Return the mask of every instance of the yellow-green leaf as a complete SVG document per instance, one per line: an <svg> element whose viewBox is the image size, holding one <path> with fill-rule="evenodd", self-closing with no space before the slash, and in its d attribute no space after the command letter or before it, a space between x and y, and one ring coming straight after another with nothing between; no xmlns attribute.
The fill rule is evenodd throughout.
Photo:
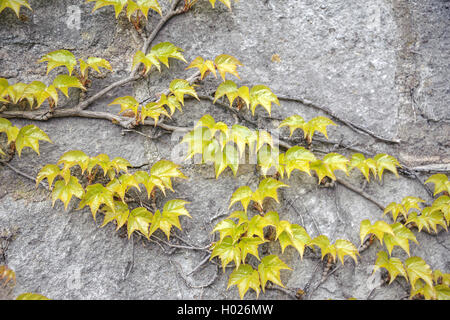
<svg viewBox="0 0 450 320"><path fill-rule="evenodd" d="M408 282L408 276L404 267L400 259L393 257L389 258L387 253L383 251L379 251L377 254L377 259L374 268L373 272L375 273L379 268L384 268L389 272L390 278L389 285L395 280L398 275L403 276Z"/></svg>
<svg viewBox="0 0 450 320"><path fill-rule="evenodd" d="M37 176L36 181L36 185L37 187L39 183L46 178L47 178L49 187L49 189L51 189L54 179L59 175L61 170L60 169L57 165L51 164L46 164L40 171Z"/></svg>
<svg viewBox="0 0 450 320"><path fill-rule="evenodd" d="M60 199L64 204L65 210L67 210L67 207L73 195L74 196L80 199L84 196L84 190L78 181L77 177L70 176L70 181L66 184L64 181L60 180L56 182L52 192L52 205L53 207L57 199Z"/></svg>
<svg viewBox="0 0 450 320"><path fill-rule="evenodd" d="M241 62L233 56L225 54L221 54L215 58L214 62L216 66L219 73L224 81L225 81L226 73L229 73L235 76L240 79L240 78L236 70L238 66L242 66Z"/></svg>
<svg viewBox="0 0 450 320"><path fill-rule="evenodd" d="M425 181L425 183L432 183L435 185L434 194L435 195L441 192L445 192L450 193L450 182L445 174L434 174Z"/></svg>
<svg viewBox="0 0 450 320"><path fill-rule="evenodd" d="M204 60L202 57L198 56L198 57L194 59L191 63L186 69L194 68L198 68L200 73L201 73L201 79L203 80L204 77L207 72L211 72L217 78L215 66L213 61L209 60Z"/></svg>
<svg viewBox="0 0 450 320"><path fill-rule="evenodd" d="M238 269L241 261L241 251L237 244L233 241L231 237L226 237L221 241L217 242L213 245L213 249L211 255L210 260L217 256L219 257L222 263L223 271L225 271L225 267L232 261L236 262L235 263L236 269Z"/></svg>
<svg viewBox="0 0 450 320"><path fill-rule="evenodd" d="M244 264L239 266L239 268L235 270L230 274L227 289L228 289L233 285L237 285L238 289L241 300L243 299L247 291L251 288L255 291L258 298L260 291L260 280L258 271L255 270L249 265Z"/></svg>
<svg viewBox="0 0 450 320"><path fill-rule="evenodd" d="M184 106L184 95L189 95L199 100L199 99L196 92L194 88L187 80L181 79L174 79L170 84L170 90L176 97L179 102Z"/></svg>
<svg viewBox="0 0 450 320"><path fill-rule="evenodd" d="M270 116L271 112L271 104L274 103L280 105L279 101L277 97L267 86L261 85L255 85L250 91L250 107L253 115L255 110L258 105L262 105L267 111Z"/></svg>
<svg viewBox="0 0 450 320"><path fill-rule="evenodd" d="M261 262L258 267L258 272L260 276L263 292L265 292L265 287L268 280L282 287L284 287L281 281L280 276L280 271L284 269L291 270L282 260L275 255L269 255L261 259Z"/></svg>
<svg viewBox="0 0 450 320"><path fill-rule="evenodd" d="M137 115L139 106L139 103L134 97L130 96L124 96L126 97L121 97L117 98L107 106L114 105L120 105L121 109L120 113L121 113L127 110L131 110L133 111L135 115Z"/></svg>
<svg viewBox="0 0 450 320"><path fill-rule="evenodd" d="M21 152L24 147L29 147L33 149L40 156L39 147L39 140L46 141L52 143L46 133L39 128L34 125L28 125L20 129L15 140L16 148L20 158Z"/></svg>
<svg viewBox="0 0 450 320"><path fill-rule="evenodd" d="M411 285L412 289L415 290L415 284L418 279L422 279L426 283L432 287L433 287L433 277L431 269L422 258L418 257L410 257L405 261L406 269Z"/></svg>
<svg viewBox="0 0 450 320"><path fill-rule="evenodd" d="M53 69L60 66L64 66L68 69L69 73L70 76L73 71L74 67L77 65L77 61L75 57L70 51L66 50L58 50L49 53L44 56L39 62L48 62L47 67L47 74Z"/></svg>
<svg viewBox="0 0 450 320"><path fill-rule="evenodd" d="M149 224L153 221L154 215L146 209L142 207L138 207L130 212L128 219L127 225L128 239L130 238L132 233L137 230L141 232L149 240ZM159 214L159 210L155 214Z"/></svg>
<svg viewBox="0 0 450 320"><path fill-rule="evenodd" d="M109 207L115 212L115 207L113 197L113 193L109 189L98 183L97 184L86 186L86 192L82 198L80 203L78 209L82 209L87 205L90 207L94 220L96 220L96 214L101 205L105 205Z"/></svg>
<svg viewBox="0 0 450 320"><path fill-rule="evenodd" d="M398 177L398 173L396 167L401 167L397 159L392 156L385 154L378 154L373 158L376 164L378 175L380 180L385 169L388 170L392 172Z"/></svg>
<svg viewBox="0 0 450 320"><path fill-rule="evenodd" d="M82 84L79 79L73 76L65 75L58 75L53 82L54 87L60 90L67 98L68 96L68 89L71 88L78 88L82 90L86 91L86 89Z"/></svg>
<svg viewBox="0 0 450 320"><path fill-rule="evenodd" d="M50 299L40 294L34 293L23 293L16 297L16 300L50 300Z"/></svg>
<svg viewBox="0 0 450 320"><path fill-rule="evenodd" d="M1 0L0 3L0 14L5 8L9 8L13 10L16 14L18 18L21 16L19 15L21 6L23 6L31 10L33 10L32 9L29 4L28 0Z"/></svg>

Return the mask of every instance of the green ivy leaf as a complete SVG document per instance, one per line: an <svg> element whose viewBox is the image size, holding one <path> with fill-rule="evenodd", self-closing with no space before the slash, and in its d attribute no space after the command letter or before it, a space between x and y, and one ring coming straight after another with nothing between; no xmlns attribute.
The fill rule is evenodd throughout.
<svg viewBox="0 0 450 320"><path fill-rule="evenodd" d="M305 172L310 176L310 163L316 161L316 158L313 153L303 147L295 146L287 151L285 155L284 160L286 167L286 171L289 179L291 172L295 169Z"/></svg>
<svg viewBox="0 0 450 320"><path fill-rule="evenodd" d="M399 246L410 256L409 247L409 240L419 244L413 232L400 223L395 223L391 225L394 235L390 234L385 234L384 239L387 250L388 248L389 255L391 255L394 246Z"/></svg>
<svg viewBox="0 0 450 320"><path fill-rule="evenodd" d="M295 130L300 128L300 129L304 130L303 129L305 122L304 118L299 115L293 115L283 120L279 126L279 128L286 126L288 126L290 130L290 137L291 137Z"/></svg>
<svg viewBox="0 0 450 320"><path fill-rule="evenodd" d="M176 79L171 82L170 86L170 90L175 96L180 103L184 106L184 95L189 95L197 99L197 100L201 100L198 97L196 92L193 86L191 86L189 82L187 80L181 79Z"/></svg>
<svg viewBox="0 0 450 320"><path fill-rule="evenodd" d="M76 165L79 165L82 171L83 174L88 167L90 162L90 158L82 151L78 150L72 150L63 154L58 161L57 164L63 164L65 169L68 169Z"/></svg>
<svg viewBox="0 0 450 320"><path fill-rule="evenodd" d="M96 214L101 205L105 205L109 207L114 211L115 207L113 198L114 194L109 189L98 183L97 184L86 186L86 192L82 198L80 203L78 209L82 209L87 205L90 207L94 220L96 220Z"/></svg>
<svg viewBox="0 0 450 320"><path fill-rule="evenodd" d="M105 214L103 222L104 223L100 226L103 227L112 221L116 221L116 231L122 227L126 223L127 223L130 212L129 211L128 205L122 202L118 201L114 201L114 211L111 207L107 206L105 206L100 210Z"/></svg>
<svg viewBox="0 0 450 320"><path fill-rule="evenodd" d="M251 288L255 291L258 298L260 291L260 280L258 271L255 270L249 265L244 264L239 266L239 268L233 271L230 275L227 288L228 289L233 285L237 286L241 300L243 299L247 291Z"/></svg>
<svg viewBox="0 0 450 320"><path fill-rule="evenodd" d="M230 208L236 203L240 201L245 211L246 212L247 212L248 204L250 203L253 193L249 186L241 186L233 193L230 202L229 208Z"/></svg>
<svg viewBox="0 0 450 320"><path fill-rule="evenodd" d="M80 66L80 70L83 77L87 75L88 68L90 68L94 69L97 73L101 74L100 67L104 68L108 70L113 71L113 70L110 64L107 60L101 58L95 57L89 57L86 62L84 60L80 59L79 58Z"/></svg>
<svg viewBox="0 0 450 320"><path fill-rule="evenodd" d="M36 187L38 186L40 182L46 178L47 178L49 187L49 189L51 189L54 179L59 175L61 171L59 167L57 165L51 164L46 164L40 171L37 176L36 181Z"/></svg>
<svg viewBox="0 0 450 320"><path fill-rule="evenodd" d="M384 268L388 271L390 278L389 285L395 280L398 275L403 276L408 282L408 276L404 267L400 259L393 257L389 258L387 253L383 251L379 251L377 254L377 259L374 268L373 272L375 273L379 268Z"/></svg>
<svg viewBox="0 0 450 320"><path fill-rule="evenodd" d="M360 234L361 244L363 244L365 237L370 234L374 234L379 240L381 245L385 234L390 234L393 236L395 236L391 226L385 222L383 221L377 221L372 225L368 219L361 221L360 230Z"/></svg>
<svg viewBox="0 0 450 320"><path fill-rule="evenodd" d="M34 125L28 125L22 128L21 128L17 135L15 142L16 148L20 158L21 152L24 147L29 147L33 149L40 156L39 147L39 140L48 141L46 142L52 143L52 142L44 131Z"/></svg>
<svg viewBox="0 0 450 320"><path fill-rule="evenodd" d="M194 59L191 63L186 69L194 68L198 68L198 69L201 74L201 79L202 81L204 77L207 72L211 72L217 78L215 66L213 61L209 60L204 60L202 57L198 56L198 57Z"/></svg>
<svg viewBox="0 0 450 320"><path fill-rule="evenodd" d="M74 55L70 51L66 50L59 50L48 53L40 60L39 59L39 63L48 62L47 67L47 74L53 69L60 66L65 66L68 70L70 76L73 71L74 67L77 65L77 61Z"/></svg>
<svg viewBox="0 0 450 320"><path fill-rule="evenodd" d="M286 269L291 270L288 266L275 255L270 255L261 259L261 262L258 267L258 272L260 276L263 292L265 292L265 287L268 280L282 287L284 287L281 281L280 276L280 270Z"/></svg>
<svg viewBox="0 0 450 320"><path fill-rule="evenodd" d="M435 187L433 196L441 192L445 192L450 193L450 182L445 174L434 174L425 181L426 184L430 183L434 183Z"/></svg>
<svg viewBox="0 0 450 320"><path fill-rule="evenodd" d="M241 79L240 78L236 70L238 66L242 66L241 62L233 56L225 54L221 54L215 58L214 62L219 73L224 81L225 81L226 73L229 73L235 76L239 79Z"/></svg>
<svg viewBox="0 0 450 320"><path fill-rule="evenodd" d="M433 287L433 277L431 269L422 258L418 257L410 257L405 261L406 269L411 285L412 289L415 290L415 284L418 279L422 279L426 283L432 287Z"/></svg>
<svg viewBox="0 0 450 320"><path fill-rule="evenodd" d="M253 116L255 111L255 110L258 105L262 105L267 111L271 116L271 104L274 103L280 105L279 101L277 97L267 86L261 85L255 85L250 91L250 106Z"/></svg>
<svg viewBox="0 0 450 320"><path fill-rule="evenodd" d="M213 246L213 248L210 259L211 261L214 257L218 256L222 262L223 272L225 272L225 268L231 261L235 262L236 269L238 269L240 264L241 258L241 250L236 244L231 237L225 237L222 241L216 242Z"/></svg>
<svg viewBox="0 0 450 320"><path fill-rule="evenodd" d="M120 113L122 113L127 110L131 110L133 111L135 115L137 115L139 106L139 103L134 97L130 96L124 96L126 97L121 97L117 98L107 106L114 105L120 105L121 109Z"/></svg>
<svg viewBox="0 0 450 320"><path fill-rule="evenodd" d="M359 153L355 153L357 154L353 154L351 160L349 164L349 170L351 170L355 168L358 168L364 176L369 183L370 181L370 173L371 171L376 178L377 170L376 164L374 160L370 158L366 159L363 154Z"/></svg>
<svg viewBox="0 0 450 320"><path fill-rule="evenodd" d="M289 187L289 186L281 182L272 178L264 178L260 183L257 190L253 193L252 198L252 200L258 203L261 207L263 206L263 202L266 197L273 198L278 204L279 202L277 192L278 189L284 187Z"/></svg>
<svg viewBox="0 0 450 320"><path fill-rule="evenodd" d="M178 178L187 179L187 177L179 170L179 166L172 162L167 160L160 160L153 165L151 169L151 175L161 180L164 186L172 191L173 191L171 180L173 178Z"/></svg>
<svg viewBox="0 0 450 320"><path fill-rule="evenodd" d="M21 6L23 6L31 10L32 10L28 2L28 0L2 0L0 3L0 14L5 8L9 8L13 10L16 14L18 18L21 16L19 15Z"/></svg>
<svg viewBox="0 0 450 320"><path fill-rule="evenodd" d="M397 159L392 156L385 154L379 154L374 157L374 160L376 164L376 165L379 178L381 180L382 175L384 170L388 170L392 172L398 177L398 173L396 167L401 167Z"/></svg>
<svg viewBox="0 0 450 320"><path fill-rule="evenodd" d="M146 209L142 207L138 207L130 212L128 219L127 225L128 239L129 239L134 231L140 231L148 240L150 236L149 231L149 226L152 222L154 218L151 212ZM154 214L160 214L159 210Z"/></svg>
<svg viewBox="0 0 450 320"><path fill-rule="evenodd" d="M55 183L52 194L52 205L53 207L57 199L60 199L64 204L65 210L67 210L67 207L73 195L74 196L80 199L84 196L84 190L78 181L77 177L70 176L70 179L68 183L63 182L65 181L60 180Z"/></svg>

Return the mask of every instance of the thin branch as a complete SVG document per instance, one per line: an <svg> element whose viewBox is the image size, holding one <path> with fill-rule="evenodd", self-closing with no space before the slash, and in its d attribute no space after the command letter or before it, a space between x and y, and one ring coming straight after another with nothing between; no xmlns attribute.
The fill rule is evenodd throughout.
<svg viewBox="0 0 450 320"><path fill-rule="evenodd" d="M336 181L338 183L350 190L358 194L371 202L381 209L383 212L385 208L380 202L379 202L371 196L365 192L353 186L347 182L341 179L337 178Z"/></svg>
<svg viewBox="0 0 450 320"><path fill-rule="evenodd" d="M16 173L34 182L36 182L36 178L33 177L23 172L6 162L2 161L0 161L0 164L5 165ZM39 184L43 187L48 190L49 188L48 184L47 184L42 181L40 181Z"/></svg>

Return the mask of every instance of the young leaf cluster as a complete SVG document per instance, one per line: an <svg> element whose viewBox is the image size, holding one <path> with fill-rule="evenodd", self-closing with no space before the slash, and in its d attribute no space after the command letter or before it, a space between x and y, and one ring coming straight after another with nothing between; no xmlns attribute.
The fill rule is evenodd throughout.
<svg viewBox="0 0 450 320"><path fill-rule="evenodd" d="M35 151L39 156L39 140L46 141L52 143L47 134L35 125L28 125L21 128L12 125L10 121L4 118L0 118L0 133L5 133L7 137L7 144L9 145L13 144L18 153L19 158L24 147L29 147ZM0 147L0 155L5 155L5 153Z"/></svg>
<svg viewBox="0 0 450 320"><path fill-rule="evenodd" d="M279 241L282 252L289 246L295 247L302 258L306 247L313 248L317 247L321 249L322 257L329 256L334 263L337 256L343 264L344 257L348 255L356 261L357 251L356 247L350 241L339 239L332 245L326 236L322 235L312 239L303 227L285 220L280 220L278 212L272 211L263 214L262 205L265 197L269 197L278 201L277 188L288 186L270 177L262 180L257 190L253 192L248 186L243 186L237 189L232 195L229 207L233 206L237 201L241 203L245 211L235 211L228 217L217 224L211 233L219 232L219 240L212 247L211 259L218 256L222 263L223 270L232 261L235 265L235 270L230 274L228 288L233 285L237 285L242 300L250 287L259 295L261 288L264 292L268 280L283 287L280 277L280 270L285 269L291 270L277 255L271 255L260 258L258 249L260 245L268 241ZM259 213L250 218L246 210L251 200L259 205L258 209ZM260 261L256 271L246 260L248 253Z"/></svg>
<svg viewBox="0 0 450 320"><path fill-rule="evenodd" d="M196 154L202 154L202 162L213 162L215 166L216 178L229 166L232 171L236 175L241 158L245 153L247 146L251 154L257 153L265 144L273 145L273 140L270 134L265 131L255 131L243 126L236 124L229 128L225 123L221 122L216 123L212 116L206 114L199 120L194 129L183 137L182 143L188 143L188 154L186 159L190 159Z"/></svg>
<svg viewBox="0 0 450 320"><path fill-rule="evenodd" d="M169 69L169 58L180 60L186 63L187 62L182 54L183 50L169 42L162 42L152 47L148 55L141 51L137 51L133 58L132 67L133 71L141 62L144 66L144 75L149 73L153 65L157 68L160 73L161 71L161 63L165 65Z"/></svg>
<svg viewBox="0 0 450 320"><path fill-rule="evenodd" d="M150 102L145 105L141 105L134 97L130 96L121 97L117 98L108 105L120 105L121 109L120 113L124 113L126 115L133 115L135 118L137 123L144 122L146 118L152 118L156 125L158 122L161 114L170 118L176 110L182 111L182 106L184 106L184 96L189 95L198 99L198 97L193 85L190 84L187 80L181 79L174 79L170 84L170 94L168 95L162 94L160 98L157 102Z"/></svg>
<svg viewBox="0 0 450 320"><path fill-rule="evenodd" d="M428 300L450 300L450 274L445 274L438 270L433 271L427 263L421 258L416 256L408 258L403 264L400 259L393 257L389 257L387 253L381 250L377 255L377 259L375 263L374 272L381 268L387 269L389 276L389 285L395 280L397 276L402 276L411 286L411 291L410 298L418 297L422 297Z"/></svg>
<svg viewBox="0 0 450 320"><path fill-rule="evenodd" d="M166 203L162 212L158 211L153 213L142 207L130 210L126 201L126 194L132 187L141 192L140 186L142 185L146 188L148 199L158 187L165 195L166 188L173 191L171 178L186 178L179 170L177 165L167 160L160 160L152 166L150 173L140 170L132 174L128 173L129 162L122 158L118 157L111 160L106 154L100 154L94 157L87 156L84 152L75 150L67 152L61 156L57 164L49 164L43 167L37 176L36 183L47 178L50 188L57 177L52 192L53 206L57 199L63 201L66 210L72 196L80 198L79 209L89 206L95 221L99 209L105 215L102 227L115 220L118 229L127 224L128 238L134 231L138 231L148 238L154 232L159 229L165 232L168 237L172 226L180 227L178 216L183 215L189 215L184 206L187 202L182 200L171 200ZM72 175L71 168L78 166L82 172L87 174L88 184L85 189L76 176ZM103 176L109 178L109 182L104 185L100 183L91 184L99 170L103 170Z"/></svg>
<svg viewBox="0 0 450 320"><path fill-rule="evenodd" d="M437 226L439 225L447 230L450 223L450 197L443 195L433 201L432 206L427 206L422 209L419 207L419 203L426 202L419 198L410 196L403 198L400 204L395 202L389 204L384 211L384 214L391 213L394 221L396 221L399 214L401 214L405 221L405 225L411 225L417 227L419 232L424 228L430 233L431 232L437 233Z"/></svg>

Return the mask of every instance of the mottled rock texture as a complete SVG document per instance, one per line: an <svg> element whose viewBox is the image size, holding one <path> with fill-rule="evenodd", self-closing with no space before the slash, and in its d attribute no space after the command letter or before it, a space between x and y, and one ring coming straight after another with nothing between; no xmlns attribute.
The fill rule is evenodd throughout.
<svg viewBox="0 0 450 320"><path fill-rule="evenodd" d="M304 99L328 108L340 117L370 130L387 139L401 139L401 144L385 143L353 130L342 124L329 130L329 140L374 154L383 152L395 155L404 165L412 166L450 163L449 135L450 131L450 67L450 2L442 0L242 0L234 5L231 12L218 2L213 10L207 0L200 0L192 10L169 21L152 44L167 40L184 49L186 60L190 61L199 55L211 59L222 53L232 54L241 61L239 85L266 84L281 96ZM205 258L206 252L171 248L136 237L129 241L111 225L100 229L101 217L95 223L88 209L76 210L77 201L72 201L66 213L60 201L52 208L48 192L4 166L0 166L0 227L20 230L6 251L7 264L17 272L17 284L13 293L38 292L54 299L239 299L236 287L226 291L229 269L224 274L209 262L184 280L180 273L187 274ZM37 64L37 60L46 53L58 49L69 49L78 57L98 56L109 60L115 71L104 78L95 77L87 96L128 74L133 53L142 45L123 13L116 21L112 7L103 8L91 14L93 5L74 0L30 0L33 11L22 9L21 13L28 18L19 21L11 10L0 13L0 75L12 83L46 79L48 83L59 71L54 71L46 77L46 64ZM33 177L46 163L54 163L65 151L79 149L92 156L102 153L126 158L135 166L172 157L178 136L165 132L154 140L134 132L123 132L119 126L105 120L65 118L41 122L13 119L15 125L36 124L50 136L54 144L41 143L41 156L25 149L20 159L16 156L10 164ZM359 224L363 219L391 221L374 204L340 185L330 188L318 188L315 178L296 172L286 182L291 186L279 192L280 204L269 202L270 208L278 211L283 219L303 225L313 237L323 233L333 240L340 238L359 244ZM260 178L253 165L242 166L235 178L228 169L215 181L213 166L184 164L182 170L190 179L177 181L166 199L159 193L158 208L168 199L178 198L190 201L188 207L193 219L182 218L183 231L176 232L194 246L204 247L211 242L211 231L218 220L210 221L216 214L227 213L230 196L237 187L248 184L255 189ZM358 266L349 261L308 297L314 299L366 298L371 290L368 280L381 245L377 243L361 255ZM167 88L172 78L186 78L194 73L181 62L173 60L170 70L152 71L147 79L114 90L90 106L88 110L118 111L106 105L116 97L133 94L140 100L151 98ZM417 179L386 173L383 183L375 182L365 185L361 175L353 171L349 177L340 176L386 205L409 195L419 196L428 201L432 199ZM291 289L303 288L311 280L311 289L319 283L322 267L315 269L319 258L309 251L302 260L291 246L280 256L293 270L282 272L282 281ZM436 235L417 233L420 246L411 243L411 253L424 258L432 268L450 272L450 237L446 231ZM191 127L205 112L231 125L237 120L227 111L204 100L200 102L188 100L183 113L177 112L168 124ZM323 113L304 104L283 100L280 107L274 107L271 120L263 109L257 111L254 119L260 128L272 131L287 115L300 114L308 119ZM371 297L377 299L400 299L408 295L406 282L400 281L374 291ZM211 94L220 82L210 76L196 89L203 94ZM291 297L280 291L269 290L259 298L270 299L286 299ZM337 145L317 143L317 148L350 154ZM79 92L73 89L70 100L61 103L69 107L77 103ZM151 31L161 17L151 13L147 30ZM80 29L75 28L73 14L79 9L81 13ZM159 129L137 128L146 135L159 134ZM266 249L273 253L281 253L279 247L269 244ZM404 259L408 256L396 247L393 254ZM218 278L206 288L193 288L210 283L218 271ZM253 290L246 298L257 298ZM168 1L161 0L167 13ZM429 174L419 174L423 182ZM174 243L184 244L175 238Z"/></svg>

